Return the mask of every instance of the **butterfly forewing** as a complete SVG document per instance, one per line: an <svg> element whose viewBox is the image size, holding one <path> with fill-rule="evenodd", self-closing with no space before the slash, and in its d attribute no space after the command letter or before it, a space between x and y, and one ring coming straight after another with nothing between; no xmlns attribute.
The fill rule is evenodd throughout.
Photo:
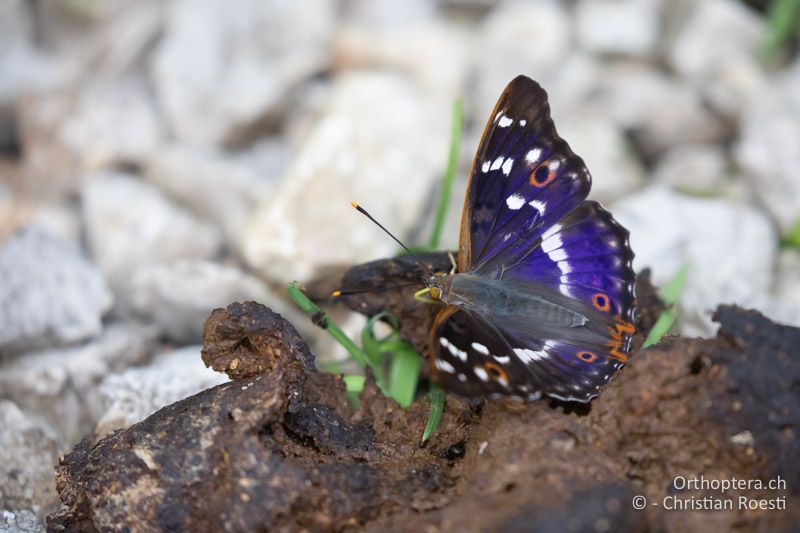
<svg viewBox="0 0 800 533"><path fill-rule="evenodd" d="M467 396L489 396L512 395L532 400L542 394L565 400L589 401L625 362L634 328L634 274L628 234L599 203L586 201L592 179L583 162L557 134L543 88L522 75L511 82L501 96L486 127L473 165L462 220L458 267L460 272L499 282L553 302L570 312L586 318L570 328L549 324L536 315L509 317L507 308L494 313L491 306L503 299L488 299L491 305L476 305L466 310L451 305L441 311L433 328L431 341L437 374L448 389Z"/></svg>
<svg viewBox="0 0 800 533"><path fill-rule="evenodd" d="M509 84L497 104L487 124L473 164L462 220L459 268L462 272L472 270L500 254L527 246L585 199L591 186L591 178L583 162L558 135L552 120L546 94L537 83L520 75Z"/></svg>

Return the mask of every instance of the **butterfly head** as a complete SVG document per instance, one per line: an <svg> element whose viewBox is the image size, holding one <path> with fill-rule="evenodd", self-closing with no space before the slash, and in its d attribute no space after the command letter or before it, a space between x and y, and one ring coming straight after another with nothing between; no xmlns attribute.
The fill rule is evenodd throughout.
<svg viewBox="0 0 800 533"><path fill-rule="evenodd" d="M452 282L453 275L445 273L435 273L431 275L426 283L427 288L431 298L438 301L447 302L447 298Z"/></svg>

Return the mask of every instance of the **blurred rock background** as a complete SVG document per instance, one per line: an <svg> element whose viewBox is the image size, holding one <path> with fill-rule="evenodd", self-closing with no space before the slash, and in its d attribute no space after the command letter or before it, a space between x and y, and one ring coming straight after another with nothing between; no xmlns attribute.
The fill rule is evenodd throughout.
<svg viewBox="0 0 800 533"><path fill-rule="evenodd" d="M774 2L730 0L412 0L400 3L383 0L0 0L0 530L39 531L41 518L57 504L51 472L58 457L84 435L100 435L135 422L163 406L223 380L203 366L199 356L201 325L212 309L236 300L256 299L289 316L326 358L339 355L283 296L289 280L313 281L343 266L394 254L396 246L348 206L356 198L410 244L426 236L446 159L452 102L463 97L466 116L459 173L445 237L446 248L456 248L463 187L483 124L506 82L522 72L546 87L559 131L586 161L594 178L593 192L630 231L638 270L649 266L658 285L687 263L688 278L681 302L680 330L687 335L713 334L707 311L723 301L756 307L778 321L800 325L800 251L785 243L800 220L800 69L796 38L765 62L763 52L770 33L764 13ZM352 330L361 320L343 317Z"/></svg>

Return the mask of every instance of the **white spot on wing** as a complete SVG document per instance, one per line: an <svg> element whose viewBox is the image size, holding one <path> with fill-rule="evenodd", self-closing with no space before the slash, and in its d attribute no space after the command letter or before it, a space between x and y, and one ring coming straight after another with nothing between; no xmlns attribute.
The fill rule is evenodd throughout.
<svg viewBox="0 0 800 533"><path fill-rule="evenodd" d="M545 240L546 240L553 235L557 233L562 228L561 224L555 224L542 235L543 242Z"/></svg>
<svg viewBox="0 0 800 533"><path fill-rule="evenodd" d="M461 350L453 344L449 343L448 349L453 356L458 358L464 362L466 362L467 358L467 354L465 351Z"/></svg>
<svg viewBox="0 0 800 533"><path fill-rule="evenodd" d="M545 359L550 356L546 349L551 348L555 343L549 340L544 342L544 347L539 351L526 348L516 348L513 350L523 363L529 364L538 360Z"/></svg>
<svg viewBox="0 0 800 533"><path fill-rule="evenodd" d="M435 363L436 367L440 370L448 373L452 373L455 372L455 367L454 369L453 365L446 361L445 360L437 359Z"/></svg>
<svg viewBox="0 0 800 533"><path fill-rule="evenodd" d="M546 203L538 200L534 200L529 201L529 205L537 210L540 214L540 215L544 215L545 213Z"/></svg>
<svg viewBox="0 0 800 533"><path fill-rule="evenodd" d="M458 380L461 382L466 382L467 380L467 376L463 373L459 373L457 376Z"/></svg>
<svg viewBox="0 0 800 533"><path fill-rule="evenodd" d="M514 160L511 158L507 158L503 164L502 166L502 170L504 175L508 176L512 168Z"/></svg>
<svg viewBox="0 0 800 533"><path fill-rule="evenodd" d="M506 202L510 210L519 210L525 203L525 199L520 195L515 193L507 197Z"/></svg>
<svg viewBox="0 0 800 533"><path fill-rule="evenodd" d="M529 163L533 164L538 163L541 157L542 152L542 148L532 148L526 155L526 159Z"/></svg>
<svg viewBox="0 0 800 533"><path fill-rule="evenodd" d="M509 126L514 123L512 118L506 116L502 116L499 120L498 123L498 127L504 128Z"/></svg>
<svg viewBox="0 0 800 533"><path fill-rule="evenodd" d="M486 161L482 163L481 169L483 173L487 173L489 171L491 163L490 161Z"/></svg>
<svg viewBox="0 0 800 533"><path fill-rule="evenodd" d="M522 118L519 122L521 126L525 126L527 124L527 120L523 119Z"/></svg>
<svg viewBox="0 0 800 533"><path fill-rule="evenodd" d="M476 376L482 381L488 381L488 374L484 368L476 366L473 369Z"/></svg>
<svg viewBox="0 0 800 533"><path fill-rule="evenodd" d="M504 159L505 159L504 156L499 156L491 165L490 170L496 170L500 168L503 163Z"/></svg>
<svg viewBox="0 0 800 533"><path fill-rule="evenodd" d="M493 355L493 358L497 361L502 364L506 364L510 362L510 357L506 356Z"/></svg>
<svg viewBox="0 0 800 533"><path fill-rule="evenodd" d="M487 347L482 344L475 342L474 341L471 345L474 350L485 355L489 355L489 351Z"/></svg>

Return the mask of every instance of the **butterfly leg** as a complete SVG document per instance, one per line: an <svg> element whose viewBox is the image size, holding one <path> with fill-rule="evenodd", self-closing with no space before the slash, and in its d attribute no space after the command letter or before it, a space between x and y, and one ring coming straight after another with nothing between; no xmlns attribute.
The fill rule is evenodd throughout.
<svg viewBox="0 0 800 533"><path fill-rule="evenodd" d="M450 271L450 275L452 275L456 273L457 269L457 262L453 253L452 252L448 252L448 256L451 262L452 267Z"/></svg>

